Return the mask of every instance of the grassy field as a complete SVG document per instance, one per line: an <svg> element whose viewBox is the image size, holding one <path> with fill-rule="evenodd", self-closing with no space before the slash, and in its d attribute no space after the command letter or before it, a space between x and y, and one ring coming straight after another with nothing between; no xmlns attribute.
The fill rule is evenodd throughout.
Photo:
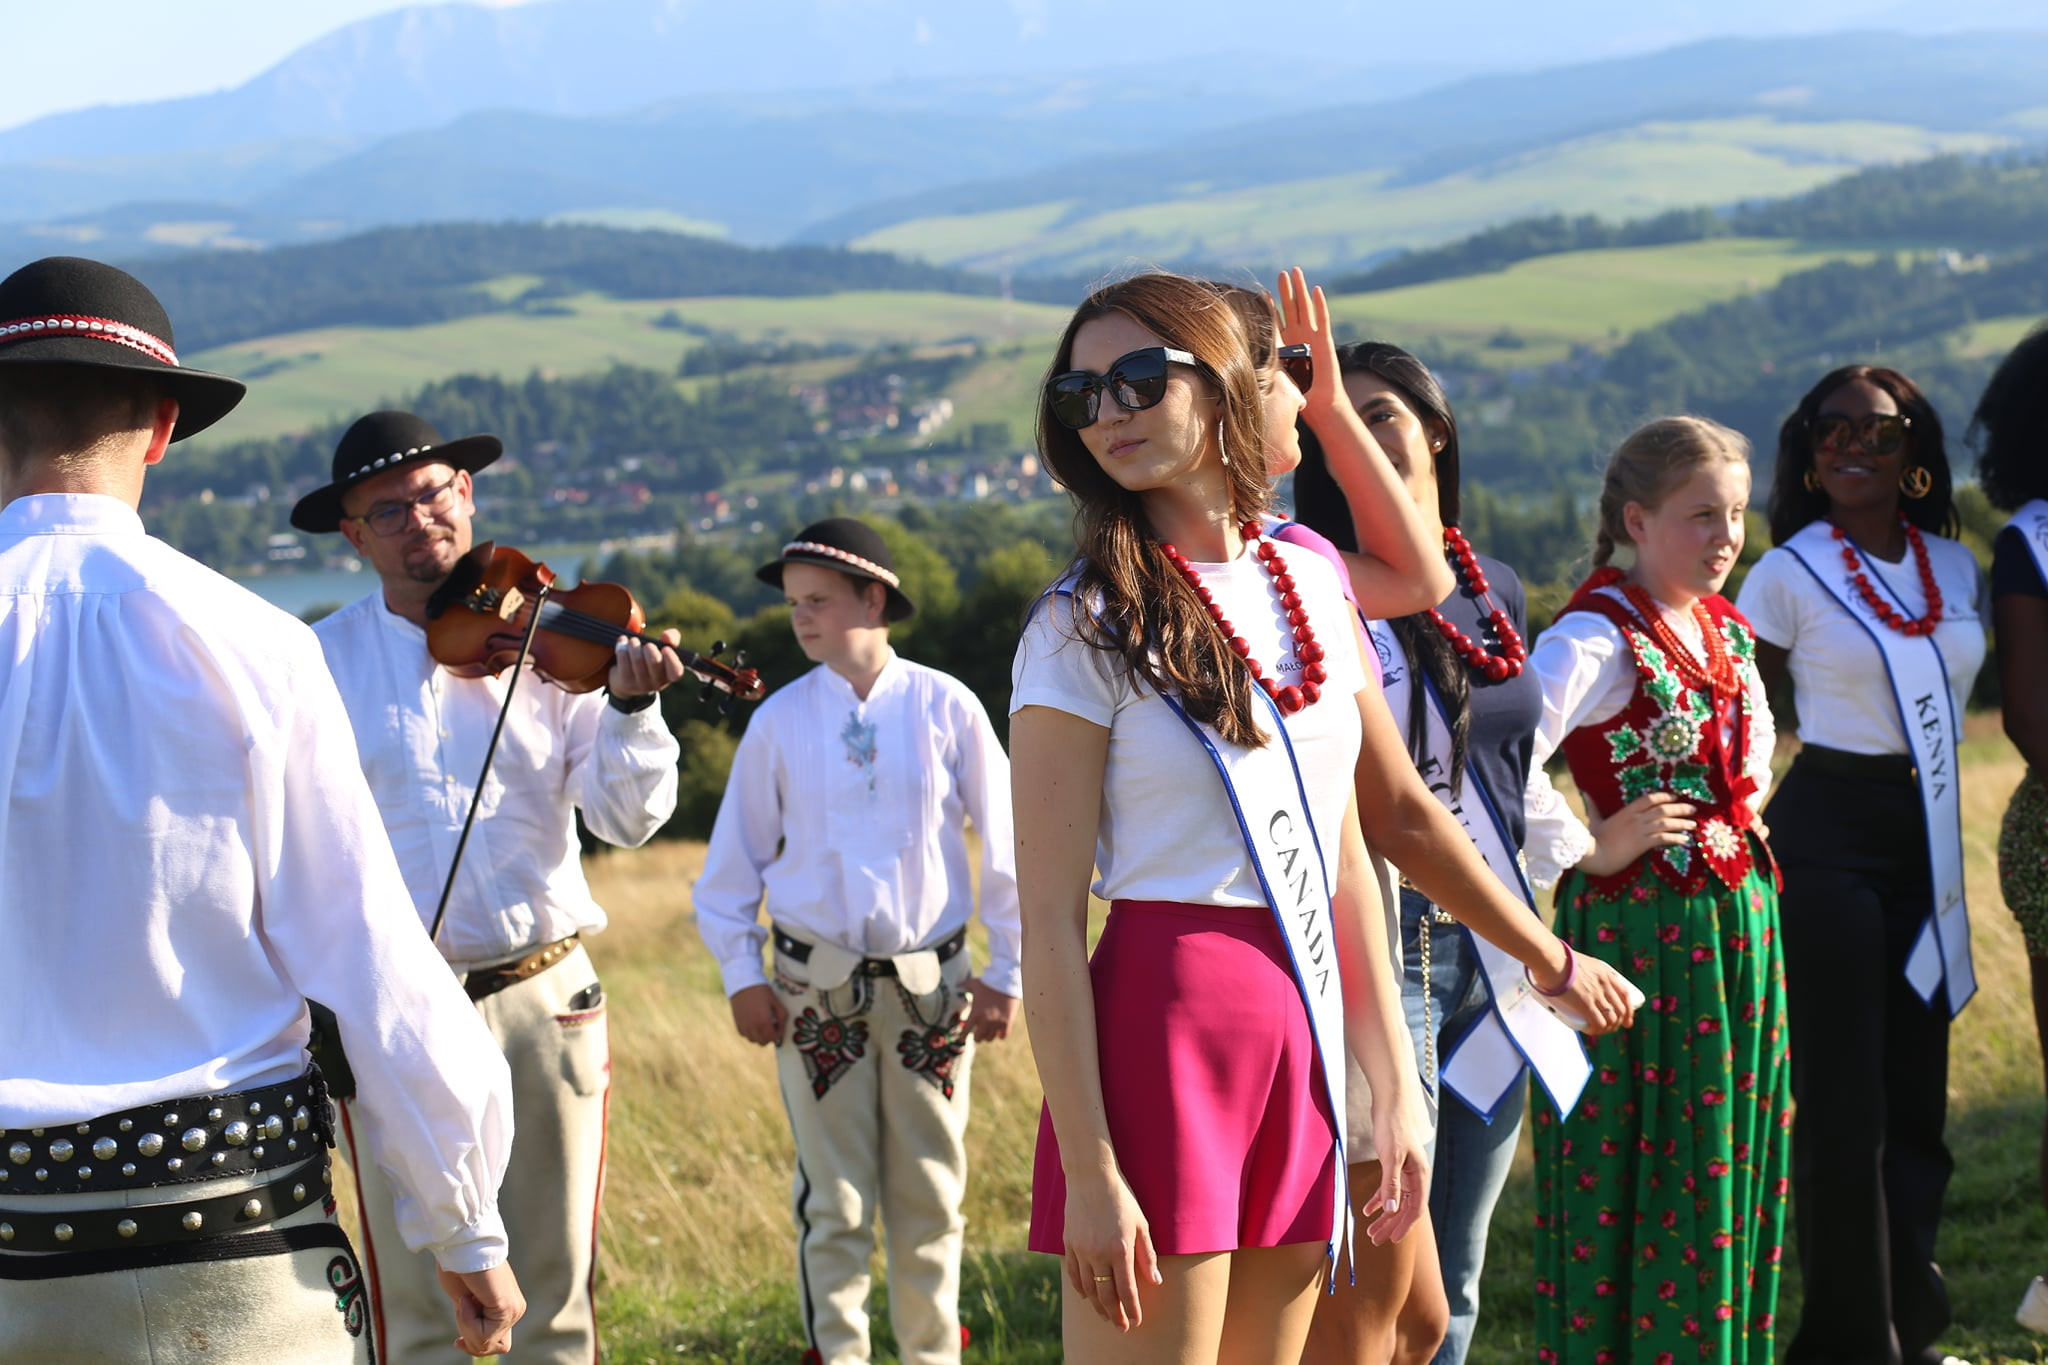
<svg viewBox="0 0 2048 1365"><path fill-rule="evenodd" d="M1090 212L1085 206L1060 203L902 222L870 234L855 244L990 270L1010 265L1083 273L1136 260L1187 259L1264 264L1279 257L1311 267L1360 259L1384 249L1441 242L1508 219L1557 211L1633 219L1669 208L1796 194L1864 165L1998 146L2002 139L1873 122L1788 123L1761 117L1652 124L1562 142L1531 153L1417 183L1392 184L1387 171L1345 174L1212 194L1196 187L1168 202Z"/></svg>
<svg viewBox="0 0 2048 1365"><path fill-rule="evenodd" d="M1486 362L1505 368L1544 364L1564 357L1574 345L1604 346L1677 314L1774 285L1786 275L1839 259L1869 261L1874 253L1838 251L1780 239L1732 238L1654 247L1575 252L1537 258L1494 272L1375 292L1339 296L1331 302L1334 316L1364 332L1413 342L1425 337L1477 352Z"/></svg>
<svg viewBox="0 0 2048 1365"><path fill-rule="evenodd" d="M535 370L566 376L602 370L618 363L671 371L695 338L653 323L671 310L686 322L733 333L743 338L923 344L963 338L1000 342L1052 336L1066 322L1066 310L993 298L922 292L850 292L801 298L720 297L662 300L619 300L591 294L549 301L549 313L496 313L413 328L346 326L273 336L200 352L187 363L247 379L251 392L230 423L200 439L222 442L297 432L392 401L427 382L465 372L519 378ZM515 297L524 286L517 279L497 282L500 297Z"/></svg>
<svg viewBox="0 0 2048 1365"><path fill-rule="evenodd" d="M647 1365L684 1359L734 1365L794 1362L802 1347L794 1294L788 1196L792 1150L768 1055L734 1035L717 976L690 920L689 887L703 860L699 845L666 842L639 852L603 854L590 863L591 881L614 923L591 948L605 971L612 1009L615 1080L600 1308L614 1365ZM1968 865L1982 993L1957 1024L1952 1045L1950 1136L1958 1160L1940 1252L1957 1311L1945 1347L1977 1362L2048 1362L2048 1341L2014 1325L2011 1314L2030 1275L2048 1271L2048 1225L2035 1186L2035 1154L2043 1117L2040 1063L2026 993L2026 963L2016 928L1999 900L1994 855L1997 821L2022 768L1989 717L1979 716L1964 749ZM1023 1252L1039 1090L1026 1035L975 1055L964 1317L976 1337L971 1359L989 1364L1058 1361L1057 1292L1052 1259ZM1474 1360L1479 1365L1525 1365L1532 1357L1531 1186L1526 1139L1521 1164L1495 1217ZM1790 1268L1780 1320L1797 1323L1797 1273ZM893 1350L878 1303L877 1356Z"/></svg>

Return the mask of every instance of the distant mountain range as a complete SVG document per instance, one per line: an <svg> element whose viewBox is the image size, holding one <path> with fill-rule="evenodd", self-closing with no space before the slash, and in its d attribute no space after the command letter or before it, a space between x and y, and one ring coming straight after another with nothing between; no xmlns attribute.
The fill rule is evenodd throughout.
<svg viewBox="0 0 2048 1365"><path fill-rule="evenodd" d="M1187 0L1172 23L1121 33L1102 12L1055 0L930 7L912 0L768 0L750 7L696 0L553 0L505 10L453 4L404 10L343 28L236 90L151 105L87 109L0 132L0 260L75 249L111 256L310 241L383 225L438 221L558 219L681 227L753 243L857 244L990 271L1073 275L1131 258L1264 266L1283 258L1352 266L1523 214L1594 211L1617 217L1794 192L1866 164L2048 139L2048 32L1721 40L1529 73L1473 76L1423 88L1453 72L1415 62L1344 71L1370 54L1371 17L1335 0L1302 0L1286 14L1317 55L1309 65L1258 54L1196 60L1228 38L1272 37L1233 0ZM1047 77L1048 55L1078 43L1073 73ZM1143 57L1146 66L1104 69L1104 50ZM1870 12L1873 5L1831 0L1834 12ZM1762 0L1729 0L1754 21ZM848 87L845 73L894 79Z"/></svg>

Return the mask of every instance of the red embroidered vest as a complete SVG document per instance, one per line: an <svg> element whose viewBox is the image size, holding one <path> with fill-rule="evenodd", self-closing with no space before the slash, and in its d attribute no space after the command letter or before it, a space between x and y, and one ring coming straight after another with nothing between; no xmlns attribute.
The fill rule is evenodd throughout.
<svg viewBox="0 0 2048 1365"><path fill-rule="evenodd" d="M1708 616L1725 641L1740 683L1735 696L1716 700L1711 687L1696 683L1669 659L1629 604L1595 588L1598 578L1583 586L1564 610L1598 611L1619 629L1632 654L1639 679L1635 694L1620 713L1599 725L1575 728L1560 745L1575 782L1603 819L1646 793L1665 790L1695 806L1695 829L1690 843L1659 849L1646 856L1657 876L1685 896L1700 893L1710 872L1732 891L1753 866L1752 836L1755 819L1747 803L1756 786L1743 766L1749 737L1750 688L1755 668L1754 632L1739 611L1719 594L1701 600ZM1593 891L1611 896L1638 880L1642 858L1614 876L1588 876Z"/></svg>

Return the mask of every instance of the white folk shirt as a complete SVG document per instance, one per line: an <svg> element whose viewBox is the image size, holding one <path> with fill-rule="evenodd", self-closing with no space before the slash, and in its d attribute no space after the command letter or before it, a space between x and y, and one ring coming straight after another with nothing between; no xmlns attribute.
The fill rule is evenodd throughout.
<svg viewBox="0 0 2048 1365"><path fill-rule="evenodd" d="M962 817L971 819L981 837L981 914L992 958L980 977L992 990L1014 997L1021 993L1019 906L1016 892L1008 760L979 701L964 684L944 673L892 656L862 702L845 678L821 665L771 695L754 714L738 747L694 899L699 932L720 965L727 994L764 983L760 907L792 934L864 956L891 957L933 947L966 925L974 902Z"/></svg>
<svg viewBox="0 0 2048 1365"><path fill-rule="evenodd" d="M460 971L501 963L576 932L597 932L607 924L583 874L573 808L597 838L633 848L649 840L675 809L679 748L655 704L628 715L609 705L603 693L570 694L528 673L518 685L438 939L444 957ZM361 760L423 926L432 923L512 674L470 680L452 675L429 656L424 629L386 609L380 590L318 622L314 628L354 725Z"/></svg>
<svg viewBox="0 0 2048 1365"><path fill-rule="evenodd" d="M0 769L8 778L0 819L0 942L7 944L6 1047L0 1055L0 1129L51 1127L151 1103L289 1081L306 1067L307 996L333 1008L358 1079L367 1138L404 1193L399 1229L410 1247L432 1247L444 1267L469 1272L503 1261L506 1244L495 1201L513 1131L508 1067L480 1019L405 908L403 883L356 759L347 718L310 632L296 620L146 534L134 509L109 496L46 495L17 499L0 516Z"/></svg>
<svg viewBox="0 0 2048 1365"><path fill-rule="evenodd" d="M1633 656L1618 626L1595 610L1563 613L1539 638L1527 664L1542 685L1543 707L1535 735L1525 799L1528 828L1524 849L1527 874L1535 887L1548 890L1592 850L1593 835L1551 783L1544 766L1574 729L1600 725L1620 713L1632 700L1640 680ZM1753 812L1760 811L1771 782L1771 760L1775 746L1775 724L1761 680L1753 668L1749 670L1749 720L1743 770L1757 785L1748 803ZM1697 659L1703 655L1704 641L1692 612L1676 612L1664 607L1664 620ZM1610 599L1627 602L1617 590L1601 589Z"/></svg>

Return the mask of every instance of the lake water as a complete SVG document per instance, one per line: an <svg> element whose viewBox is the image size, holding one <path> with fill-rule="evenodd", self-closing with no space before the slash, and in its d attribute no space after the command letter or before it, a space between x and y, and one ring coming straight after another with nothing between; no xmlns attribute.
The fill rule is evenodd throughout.
<svg viewBox="0 0 2048 1365"><path fill-rule="evenodd" d="M300 616L316 606L333 608L346 605L376 590L378 579L366 568L357 572L330 570L275 571L238 578L239 583L279 608ZM554 569L564 587L576 584L587 552L577 547L537 547L533 554Z"/></svg>

